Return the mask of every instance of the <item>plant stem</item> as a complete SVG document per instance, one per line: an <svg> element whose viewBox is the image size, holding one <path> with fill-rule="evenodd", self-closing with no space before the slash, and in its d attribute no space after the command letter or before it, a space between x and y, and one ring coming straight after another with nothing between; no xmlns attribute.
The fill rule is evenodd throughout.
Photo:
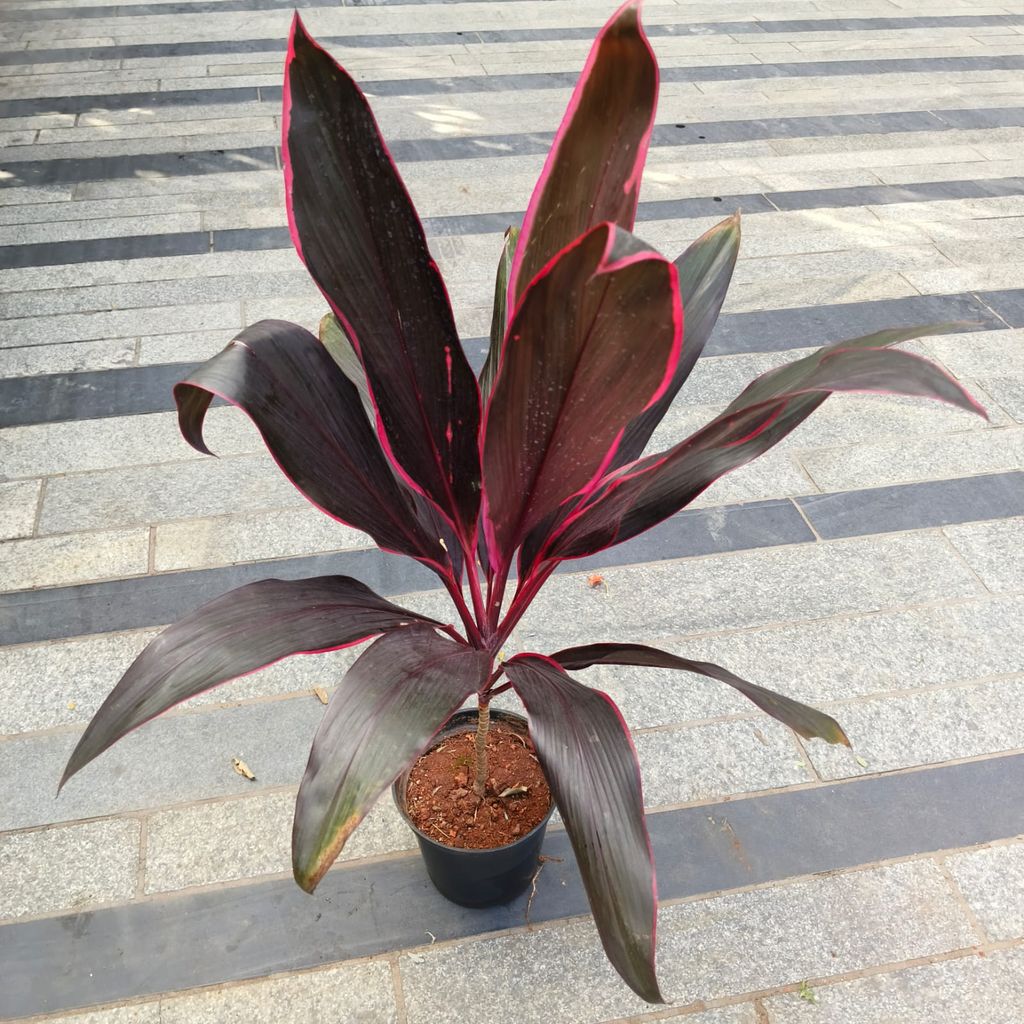
<svg viewBox="0 0 1024 1024"><path fill-rule="evenodd" d="M483 640L475 621L467 606L458 582L452 577L442 577L445 586L451 597L467 631L467 635L473 645L482 649L484 645Z"/></svg>
<svg viewBox="0 0 1024 1024"><path fill-rule="evenodd" d="M467 553L466 565L470 591L477 623L489 634L491 631L482 598L479 578L476 565L471 556Z"/></svg>
<svg viewBox="0 0 1024 1024"><path fill-rule="evenodd" d="M479 797L484 797L488 771L486 744L489 727L490 714L489 709L489 696L479 695L478 700L478 720L475 744L476 767L473 791Z"/></svg>

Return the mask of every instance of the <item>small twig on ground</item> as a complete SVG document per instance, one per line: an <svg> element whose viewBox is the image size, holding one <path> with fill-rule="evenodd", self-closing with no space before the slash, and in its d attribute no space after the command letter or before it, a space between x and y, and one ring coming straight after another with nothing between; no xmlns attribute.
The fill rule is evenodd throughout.
<svg viewBox="0 0 1024 1024"><path fill-rule="evenodd" d="M538 858L539 865L531 880L531 893L528 900L525 912L525 921L527 929L531 928L529 919L532 906L537 890L537 880L544 866L548 862L556 862L561 863L564 858L541 855Z"/></svg>

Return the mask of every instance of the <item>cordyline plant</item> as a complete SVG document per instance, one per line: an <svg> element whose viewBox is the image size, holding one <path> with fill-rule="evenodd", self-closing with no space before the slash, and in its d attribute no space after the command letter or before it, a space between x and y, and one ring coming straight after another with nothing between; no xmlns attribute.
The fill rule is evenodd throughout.
<svg viewBox="0 0 1024 1024"><path fill-rule="evenodd" d="M459 341L447 295L417 216L361 90L294 18L285 72L283 146L288 218L296 249L331 308L318 337L291 323L266 320L251 326L174 389L182 433L201 452L204 415L216 395L246 411L289 480L324 514L369 534L381 549L411 557L435 572L458 611L459 628L396 606L348 576L256 582L210 602L158 636L136 660L93 718L67 764L65 780L132 729L190 697L294 654L326 652L377 637L341 680L315 737L294 812L293 863L298 885L311 892L382 791L426 749L448 718L473 694L479 703L477 793L484 785L489 700L510 686L525 704L536 749L572 843L606 953L626 982L646 1001L661 1001L654 969L656 895L636 754L614 702L568 674L595 664L657 666L701 674L729 685L802 736L847 743L838 722L818 711L741 679L725 669L636 644L613 642L499 658L514 627L558 565L627 541L679 511L722 475L747 463L787 436L835 391L928 396L985 415L970 396L937 366L890 346L943 328L892 329L825 348L756 378L716 419L669 449L644 456L649 439L701 354L722 305L737 256L740 219L729 217L671 262L632 234L642 170L654 122L659 70L639 20L640 0L631 0L617 11L596 39L533 194L521 231L509 231L498 271L489 354L478 381Z"/></svg>

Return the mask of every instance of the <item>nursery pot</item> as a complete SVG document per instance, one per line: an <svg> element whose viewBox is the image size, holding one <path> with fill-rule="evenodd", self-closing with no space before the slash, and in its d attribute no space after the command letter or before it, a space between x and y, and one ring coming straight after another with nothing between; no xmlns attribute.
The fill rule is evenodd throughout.
<svg viewBox="0 0 1024 1024"><path fill-rule="evenodd" d="M401 815L416 835L428 875L439 892L454 903L469 907L481 907L509 902L526 890L535 874L546 827L554 807L553 801L544 819L529 832L511 844L491 849L459 849L439 843L415 826L408 814L405 795L411 768L400 775L393 785L392 794ZM439 732L431 749L451 736L477 730L477 712L474 708L456 713ZM491 728L500 723L505 729L528 735L526 719L514 713L492 708L490 712Z"/></svg>

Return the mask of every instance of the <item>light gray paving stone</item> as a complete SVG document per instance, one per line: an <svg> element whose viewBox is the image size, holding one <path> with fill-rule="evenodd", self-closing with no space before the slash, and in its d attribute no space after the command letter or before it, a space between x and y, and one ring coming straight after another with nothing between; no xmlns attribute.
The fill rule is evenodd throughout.
<svg viewBox="0 0 1024 1024"><path fill-rule="evenodd" d="M242 324L239 302L235 301L195 307L173 306L71 314L49 317L27 317L6 322L0 347L7 348L34 345L51 345L56 337L72 341L107 340L114 338L132 338L152 333L155 328L162 327L172 334L204 330L240 328Z"/></svg>
<svg viewBox="0 0 1024 1024"><path fill-rule="evenodd" d="M81 474L51 480L45 493L40 528L41 533L59 533L100 528L112 522L154 524L164 520L195 518L228 514L239 508L254 510L271 510L304 505L304 499L277 467L270 456L262 454L214 460L210 458Z"/></svg>
<svg viewBox="0 0 1024 1024"><path fill-rule="evenodd" d="M246 116L244 111L239 110L237 116L220 119L210 118L179 119L175 120L151 119L132 124L91 123L88 117L81 118L78 126L71 128L46 128L41 130L37 140L40 146L64 143L87 143L95 141L111 142L119 140L171 136L178 138L194 135L234 134L242 132L271 133L276 129L274 116ZM47 156L47 150L42 149L37 152L44 160Z"/></svg>
<svg viewBox="0 0 1024 1024"><path fill-rule="evenodd" d="M768 1024L895 1024L936 1024L940 1021L961 1024L1011 1024L1017 1007L1024 1005L1024 955L1020 949L989 952L983 957L972 955L936 963L904 968L850 981L811 987L816 1000L813 1004L793 992L764 999Z"/></svg>
<svg viewBox="0 0 1024 1024"><path fill-rule="evenodd" d="M924 480L948 479L963 476L1017 469L1024 466L1024 428L1006 427L994 430L972 431L932 438L894 440L876 444L863 444L803 453L800 462L822 491L854 490Z"/></svg>
<svg viewBox="0 0 1024 1024"><path fill-rule="evenodd" d="M757 1011L753 1003L742 1003L735 1005L713 1009L695 1013L684 1011L684 1015L680 1019L686 1024L761 1024L757 1016ZM668 1019L676 1019L670 1014Z"/></svg>
<svg viewBox="0 0 1024 1024"><path fill-rule="evenodd" d="M82 910L93 904L130 900L135 895L139 865L140 823L135 820L109 820L31 832L0 835L0 861L5 865L0 881L0 919Z"/></svg>
<svg viewBox="0 0 1024 1024"><path fill-rule="evenodd" d="M61 222L9 225L0 228L0 245L4 246L37 244L84 239L100 239L171 233L197 232L203 229L199 213L173 214L119 217L108 220L91 219L83 220L73 220L74 210L68 210L68 219Z"/></svg>
<svg viewBox="0 0 1024 1024"><path fill-rule="evenodd" d="M946 863L984 929L993 941L1024 938L1024 842L1013 843L949 857ZM1024 988L1018 1004L1024 1006ZM1024 980L1024 970L1018 976ZM1024 967L1024 958L1019 963Z"/></svg>
<svg viewBox="0 0 1024 1024"><path fill-rule="evenodd" d="M659 917L659 972L664 993L676 1006L755 991L829 973L837 973L967 946L975 940L935 863L920 861L754 890L662 908ZM403 955L399 961L410 1024L456 1021L479 1024L500 1018L501 1008L514 1000L521 1021L547 1024L553 1004L566 1024L588 1024L643 1012L646 1008L617 978L603 956L592 922L587 920L533 931L521 931L491 939ZM476 983L481 974L489 979L484 987ZM577 982L567 989L564 978L573 977Z"/></svg>
<svg viewBox="0 0 1024 1024"><path fill-rule="evenodd" d="M60 726L87 723L131 663L158 631L143 630L116 634L103 634L53 642L12 646L0 649L0 735L24 733ZM214 705L235 705L260 697L306 693L311 701L314 686L331 692L362 648L357 647L317 655L292 657L209 691L181 705L185 709Z"/></svg>
<svg viewBox="0 0 1024 1024"><path fill-rule="evenodd" d="M323 552L372 547L374 543L367 535L333 520L311 505L295 510L248 516L236 515L214 519L192 520L160 525L156 530L155 571L187 569Z"/></svg>
<svg viewBox="0 0 1024 1024"><path fill-rule="evenodd" d="M160 1024L277 1024L285 1020L301 1021L307 1024L398 1024L398 1015L389 963L378 961L336 967L163 998L160 1002Z"/></svg>
<svg viewBox="0 0 1024 1024"><path fill-rule="evenodd" d="M122 466L132 466L210 458L195 451L182 438L174 411L148 414L37 424L0 430L0 449L4 462L4 471L11 478L45 476L111 469ZM263 448L262 440L250 421L242 412L230 407L210 409L204 424L204 436L210 449L219 455L228 456L257 452Z"/></svg>
<svg viewBox="0 0 1024 1024"><path fill-rule="evenodd" d="M71 199L74 191L73 186L67 185L49 185L45 186L38 186L6 189L0 190L0 207L6 207L12 205L28 204L42 202L50 202Z"/></svg>
<svg viewBox="0 0 1024 1024"><path fill-rule="evenodd" d="M1024 423L1024 377L1005 377L1001 378L985 378L984 383L985 388L997 404L1018 423Z"/></svg>
<svg viewBox="0 0 1024 1024"><path fill-rule="evenodd" d="M217 354L239 333L239 328L227 330L198 332L189 332L176 334L146 335L139 338L139 365L184 362L202 362Z"/></svg>
<svg viewBox="0 0 1024 1024"><path fill-rule="evenodd" d="M826 619L796 624L658 641L658 645L682 656L722 664L747 679L809 703L816 704L1013 673L1020 671L1019 636L1024 629L1024 598L1008 596L851 617ZM718 691L713 705L731 713L742 713L750 708L747 700L723 685L678 673L695 689ZM610 666L609 673L624 671Z"/></svg>
<svg viewBox="0 0 1024 1024"><path fill-rule="evenodd" d="M24 590L42 587L71 585L95 580L121 578L146 574L148 564L149 536L147 529L131 529L6 541L2 547L3 568L2 573L3 587L9 591Z"/></svg>
<svg viewBox="0 0 1024 1024"><path fill-rule="evenodd" d="M49 1024L160 1024L158 1000L144 1003L137 1003L127 1006L113 1006L103 1009L43 1018Z"/></svg>
<svg viewBox="0 0 1024 1024"><path fill-rule="evenodd" d="M720 723L641 734L635 739L644 785L644 804L651 807L715 798L722 795L780 788L813 780L813 774L785 728L765 716L755 721Z"/></svg>
<svg viewBox="0 0 1024 1024"><path fill-rule="evenodd" d="M521 622L510 645L525 650L597 641L650 639L748 627L855 612L867 612L937 600L981 594L981 586L939 535L921 532L788 548L738 552L730 555L602 570L608 590L588 587L586 574L555 575Z"/></svg>
<svg viewBox="0 0 1024 1024"><path fill-rule="evenodd" d="M1024 376L1024 329L1013 329L1002 331L989 331L966 335L957 334L927 338L922 343L928 351L958 377L976 379L1000 376Z"/></svg>
<svg viewBox="0 0 1024 1024"><path fill-rule="evenodd" d="M0 831L159 807L229 795L256 795L262 788L297 784L306 765L310 744L324 708L314 697L301 697L159 718L121 740L67 783L57 798L56 790L59 777L79 733L74 730L10 739L0 742L0 776L7 785L0 813ZM232 768L232 757L244 760L256 775L256 781L245 780ZM11 780L33 779L33 786L11 785Z"/></svg>
<svg viewBox="0 0 1024 1024"><path fill-rule="evenodd" d="M829 708L851 738L852 750L815 743L808 746L808 753L823 778L834 779L894 770L1011 750L1024 747L1024 679L1018 678L902 696L889 696Z"/></svg>
<svg viewBox="0 0 1024 1024"><path fill-rule="evenodd" d="M31 376L43 374L117 368L130 365L134 362L136 343L134 339L113 339L84 342L4 349L0 346L0 372L5 378Z"/></svg>
<svg viewBox="0 0 1024 1024"><path fill-rule="evenodd" d="M945 528L945 533L989 589L996 592L1019 591L1024 587L1024 517Z"/></svg>
<svg viewBox="0 0 1024 1024"><path fill-rule="evenodd" d="M203 804L156 814L148 821L144 892L154 893L291 871L291 833L296 793L292 790L246 799ZM343 850L339 862L415 849L415 836L398 813L388 791L353 834Z"/></svg>
<svg viewBox="0 0 1024 1024"><path fill-rule="evenodd" d="M27 480L0 484L0 541L30 536L33 530L42 482L38 480Z"/></svg>
<svg viewBox="0 0 1024 1024"><path fill-rule="evenodd" d="M221 149L226 151L271 146L279 142L272 131L258 131L248 132L244 131L204 135L165 136L140 139L129 138L87 142L51 143L43 149L20 147L7 153L5 158L9 165L43 156L48 159L86 159L94 157L115 157L164 153L190 153ZM36 82L44 83L44 76L33 77L27 89L14 89L15 96L46 95L52 87L48 83L37 87ZM106 82L99 82L98 77L82 81L86 89L107 92ZM75 80L75 76L59 75L58 89ZM152 91L145 84L129 91ZM207 88L217 88L213 80L202 84ZM119 72L119 76L128 76L131 72ZM279 73L274 84L279 84ZM121 84L129 85L127 80Z"/></svg>

